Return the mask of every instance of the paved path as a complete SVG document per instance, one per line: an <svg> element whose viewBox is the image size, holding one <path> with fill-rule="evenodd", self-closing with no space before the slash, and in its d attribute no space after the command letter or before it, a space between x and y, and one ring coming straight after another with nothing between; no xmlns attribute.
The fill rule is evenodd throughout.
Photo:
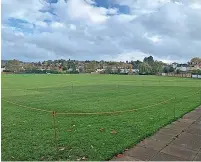
<svg viewBox="0 0 201 162"><path fill-rule="evenodd" d="M110 161L187 161L191 160L196 161L201 161L201 105L200 107L185 115L184 117L161 129L154 135L146 139L138 144L133 148L128 150L123 153L122 157L118 158L116 157Z"/></svg>

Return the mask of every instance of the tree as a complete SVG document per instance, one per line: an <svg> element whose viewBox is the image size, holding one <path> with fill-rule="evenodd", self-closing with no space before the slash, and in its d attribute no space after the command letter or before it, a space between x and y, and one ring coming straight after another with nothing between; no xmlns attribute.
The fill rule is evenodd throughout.
<svg viewBox="0 0 201 162"><path fill-rule="evenodd" d="M172 66L169 68L169 72L174 72L174 68Z"/></svg>
<svg viewBox="0 0 201 162"><path fill-rule="evenodd" d="M87 64L85 64L85 71L88 73L95 72L96 68L96 62L94 61L92 61Z"/></svg>
<svg viewBox="0 0 201 162"><path fill-rule="evenodd" d="M33 63L25 63L27 64L23 64L25 65L23 66L26 71L29 71L36 70L39 66L36 65L35 67Z"/></svg>
<svg viewBox="0 0 201 162"><path fill-rule="evenodd" d="M152 68L152 74L156 74L164 72L163 71L163 62L159 61L154 61L151 66Z"/></svg>
<svg viewBox="0 0 201 162"><path fill-rule="evenodd" d="M107 74L111 74L112 72L112 68L109 66L108 65L106 69L105 70L106 75Z"/></svg>
<svg viewBox="0 0 201 162"><path fill-rule="evenodd" d="M37 64L37 66L42 66L42 63L39 61Z"/></svg>
<svg viewBox="0 0 201 162"><path fill-rule="evenodd" d="M68 66L67 60L66 62L65 60L61 62L61 66L62 66L64 71L68 70L69 69Z"/></svg>
<svg viewBox="0 0 201 162"><path fill-rule="evenodd" d="M150 57L145 57L143 61L144 62L148 63L150 65L154 63L154 60L152 56L148 56Z"/></svg>
<svg viewBox="0 0 201 162"><path fill-rule="evenodd" d="M131 62L133 70L134 69L135 69L139 68L139 64L143 63L142 62L138 60L137 61L133 61L133 59Z"/></svg>
<svg viewBox="0 0 201 162"><path fill-rule="evenodd" d="M142 74L151 74L152 70L151 66L148 64L148 63L144 62L140 64L139 67L139 73Z"/></svg>
<svg viewBox="0 0 201 162"><path fill-rule="evenodd" d="M48 60L47 62L47 66L48 66L52 65L53 61L52 60Z"/></svg>
<svg viewBox="0 0 201 162"><path fill-rule="evenodd" d="M201 70L199 69L197 69L196 73L200 75L201 74Z"/></svg>
<svg viewBox="0 0 201 162"><path fill-rule="evenodd" d="M201 62L201 58L195 57L196 58L192 58L190 61L190 64L195 65L200 64Z"/></svg>
<svg viewBox="0 0 201 162"><path fill-rule="evenodd" d="M8 70L12 72L18 72L22 71L22 66L20 65L20 61L13 59L15 60L9 60L6 65L6 70Z"/></svg>
<svg viewBox="0 0 201 162"><path fill-rule="evenodd" d="M71 62L70 68L72 69L72 73L75 73L76 71L76 67L74 62Z"/></svg>
<svg viewBox="0 0 201 162"><path fill-rule="evenodd" d="M80 73L84 73L84 68L83 67L79 67L79 71Z"/></svg>
<svg viewBox="0 0 201 162"><path fill-rule="evenodd" d="M119 74L121 73L121 69L119 67L117 70L118 75Z"/></svg>
<svg viewBox="0 0 201 162"><path fill-rule="evenodd" d="M181 72L178 68L176 71L176 74L180 74Z"/></svg>
<svg viewBox="0 0 201 162"><path fill-rule="evenodd" d="M68 70L66 66L65 66L61 69L64 71Z"/></svg>
<svg viewBox="0 0 201 162"><path fill-rule="evenodd" d="M163 69L164 74L165 73L168 73L169 71L169 69L166 65Z"/></svg>

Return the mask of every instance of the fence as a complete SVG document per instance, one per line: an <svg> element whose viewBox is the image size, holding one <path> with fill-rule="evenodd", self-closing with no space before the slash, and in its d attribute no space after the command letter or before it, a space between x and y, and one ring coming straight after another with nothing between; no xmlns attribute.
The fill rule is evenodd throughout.
<svg viewBox="0 0 201 162"><path fill-rule="evenodd" d="M192 76L192 74L190 73L183 73L179 74L171 73L162 73L162 76L177 77L191 78Z"/></svg>
<svg viewBox="0 0 201 162"><path fill-rule="evenodd" d="M137 122L138 117L138 116L141 112L147 114L149 114L153 109L153 107L161 108L162 107L166 104L171 104L172 108L172 110L167 112L172 116L168 118L167 122L178 119L183 113L180 109L176 110L176 105L180 104L181 102L185 102L191 97L199 94L199 102L201 105L201 92L199 89L198 91L192 94L186 96L182 96L181 98L174 97L161 101L157 103L142 107L125 110L114 111L96 112L57 112L56 110L50 111L45 110L28 106L27 106L3 99L1 100L9 104L15 105L15 106L28 109L29 110L37 111L45 113L52 116L52 120L53 136L55 150L60 151L64 150L65 149L62 144L62 140L65 140L62 135L63 134L63 128L58 131L59 129L59 124L57 121L65 120L64 118L72 118L71 120L75 120L73 118L81 118L83 121L86 116L88 116L92 117L96 119L100 118L100 116L107 116L109 117L114 116L116 121L118 121L119 117L119 115L125 115L122 117L126 118L128 114L133 113L131 112L138 114L132 120L136 122L137 123L133 123L134 126L135 124L136 130L142 131L142 124L139 128L138 123L140 126L140 122ZM153 120L152 118L156 117L160 118L158 122L163 119L159 116L164 113L169 109L158 109L162 112L159 114L153 114L149 119L145 119L150 125ZM113 136L119 132L115 129L110 131ZM104 127L100 128L100 132L104 132L106 131ZM115 126L115 122L111 121L110 121L114 128ZM73 131L71 127L70 129L67 130L68 132L69 133ZM94 145L90 144L88 145L93 149L94 149ZM122 123L121 124L122 128L127 126ZM137 139L137 141L141 140L142 136ZM129 136L130 135L134 132L128 132ZM82 160L86 160L86 157L81 157L85 159L79 159ZM73 136L68 134L70 139L71 138ZM139 134L139 132L135 132L133 133ZM133 125L129 124L130 128ZM188 111L190 110L186 110L186 112ZM164 116L167 114L164 114L163 118ZM124 120L127 121L127 119ZM60 124L61 125L62 121ZM144 130L143 131L145 134ZM61 140L58 139L63 139Z"/></svg>
<svg viewBox="0 0 201 162"><path fill-rule="evenodd" d="M196 74L192 74L192 78L196 78L201 79L201 75Z"/></svg>
<svg viewBox="0 0 201 162"><path fill-rule="evenodd" d="M196 78L201 79L201 75L199 74L185 73L178 74L172 73L163 73L160 75L165 76L174 77L178 77L191 78Z"/></svg>

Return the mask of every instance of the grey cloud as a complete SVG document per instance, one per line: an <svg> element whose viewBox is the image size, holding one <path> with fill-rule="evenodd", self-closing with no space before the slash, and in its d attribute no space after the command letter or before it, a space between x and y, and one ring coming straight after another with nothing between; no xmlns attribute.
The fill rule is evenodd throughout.
<svg viewBox="0 0 201 162"><path fill-rule="evenodd" d="M5 58L17 58L39 60L59 58L60 57L68 59L69 57L73 59L97 59L104 55L111 56L110 59L121 55L122 59L122 53L130 53L124 57L136 57L130 55L134 51L141 51L137 54L143 53L146 55L150 53L152 55L160 59L164 59L168 58L177 60L181 59L186 61L193 56L201 56L201 33L200 35L201 27L201 14L199 10L193 9L186 5L179 5L172 3L165 4L156 12L149 14L140 14L136 17L132 15L128 15L127 18L121 15L110 16L106 22L102 24L89 24L84 21L79 21L68 18L68 12L67 14L65 3L63 2L54 6L58 15L57 19L65 26L60 28L53 28L49 25L41 27L37 24L33 34L23 34L25 35L16 34L16 30L8 26L4 26L2 29L2 53ZM158 35L162 39L157 43L152 42L151 40L144 36L146 34L149 36L153 36ZM77 27L74 30L70 29L70 24L73 24Z"/></svg>

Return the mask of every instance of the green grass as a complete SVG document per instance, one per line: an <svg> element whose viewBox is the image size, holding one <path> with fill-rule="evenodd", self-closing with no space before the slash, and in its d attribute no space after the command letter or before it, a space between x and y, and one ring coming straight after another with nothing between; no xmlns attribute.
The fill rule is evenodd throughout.
<svg viewBox="0 0 201 162"><path fill-rule="evenodd" d="M148 76L131 76L109 75L2 75L2 114L2 160L11 161L21 160L78 160L84 157L88 160L107 160L112 158L115 154L120 153L125 149L131 147L144 138L154 133L161 127L169 123L174 120L174 105L176 110L176 119L200 105L200 93L194 94L200 90L201 83L200 80L194 79L168 77ZM59 113L64 112L104 112L137 109L137 111L108 115L56 115L57 144L60 149L55 149L53 122L52 114L28 109L5 102L4 100L11 101L18 104L30 107L38 108ZM167 103L157 105L150 107L146 107L172 98L176 96L176 100L171 100ZM112 130L116 130L117 134L111 134ZM104 127L104 132L99 130Z"/></svg>

